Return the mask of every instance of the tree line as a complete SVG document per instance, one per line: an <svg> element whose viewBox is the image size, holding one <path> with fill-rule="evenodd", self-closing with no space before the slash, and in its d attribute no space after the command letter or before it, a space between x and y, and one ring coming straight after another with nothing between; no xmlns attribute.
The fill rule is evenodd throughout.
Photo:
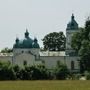
<svg viewBox="0 0 90 90"><path fill-rule="evenodd" d="M19 67L18 65L14 65L14 66L10 64L12 63L8 62L0 62L0 80L47 80L58 79L62 80L66 79L66 78L68 75L68 70L66 66L62 64L58 64L53 70L48 70L44 65L40 65L30 66L25 64L25 65L22 66L24 67Z"/></svg>

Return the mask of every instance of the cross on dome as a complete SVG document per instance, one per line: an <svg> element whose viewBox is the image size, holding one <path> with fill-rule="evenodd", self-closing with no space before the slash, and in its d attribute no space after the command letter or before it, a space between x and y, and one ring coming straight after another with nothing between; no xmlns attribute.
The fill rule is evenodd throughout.
<svg viewBox="0 0 90 90"><path fill-rule="evenodd" d="M74 19L74 14L72 13L71 19Z"/></svg>
<svg viewBox="0 0 90 90"><path fill-rule="evenodd" d="M27 28L25 34L25 38L28 38L29 37L29 33Z"/></svg>

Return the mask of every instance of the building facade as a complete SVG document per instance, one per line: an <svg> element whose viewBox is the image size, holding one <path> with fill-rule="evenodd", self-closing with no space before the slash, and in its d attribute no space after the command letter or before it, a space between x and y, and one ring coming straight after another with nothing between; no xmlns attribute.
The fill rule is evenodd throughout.
<svg viewBox="0 0 90 90"><path fill-rule="evenodd" d="M78 23L77 23L73 14L72 13L71 20L67 25L66 32L66 55L73 56L71 55L75 56L75 52L72 48L71 46L71 42L73 34L79 31Z"/></svg>
<svg viewBox="0 0 90 90"><path fill-rule="evenodd" d="M11 62L12 64L16 65L16 64L22 67L25 62L27 62L27 65L32 65L43 64L47 67L45 68L52 69L57 66L58 60L61 63L65 64L68 68L69 70L78 71L79 71L79 63L78 61L79 57L71 54L75 51L71 48L71 39L73 34L78 31L78 26L77 22L76 22L73 14L72 13L71 20L67 25L66 32L66 51L60 52L53 52L45 51L47 52L43 51L40 51L40 46L39 46L37 38L32 39L29 37L29 33L27 29L24 35L24 39L20 40L19 38L16 38L15 43L13 46L13 55L11 56L0 56L0 60L4 61L8 61L7 60Z"/></svg>

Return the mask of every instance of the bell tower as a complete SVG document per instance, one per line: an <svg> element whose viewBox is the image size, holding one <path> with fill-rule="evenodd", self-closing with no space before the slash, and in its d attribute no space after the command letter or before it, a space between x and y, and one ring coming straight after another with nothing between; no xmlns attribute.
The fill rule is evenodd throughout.
<svg viewBox="0 0 90 90"><path fill-rule="evenodd" d="M66 55L70 56L74 55L74 51L75 52L72 48L71 45L71 41L72 37L75 32L78 32L79 28L78 29L78 24L75 19L74 14L72 14L71 19L71 21L67 24L66 33Z"/></svg>

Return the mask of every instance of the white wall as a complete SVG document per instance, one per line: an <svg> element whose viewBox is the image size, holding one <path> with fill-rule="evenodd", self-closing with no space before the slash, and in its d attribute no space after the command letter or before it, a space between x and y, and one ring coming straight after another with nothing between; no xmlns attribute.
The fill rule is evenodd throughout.
<svg viewBox="0 0 90 90"><path fill-rule="evenodd" d="M20 54L16 56L15 55L12 59L12 56L0 56L0 61L5 61L3 62L9 61L14 64L18 64L19 66L23 66L23 62L26 61L27 61L27 64L30 65L42 64L42 61L46 62L45 63L46 68L51 69L52 69L57 65L57 61L59 61L64 64L69 68L67 69L71 69L71 61L74 61L75 65L75 69L79 69L79 60L78 62L79 57L74 57L76 56L72 57L74 56L41 56L39 60L35 59L35 56L31 55L32 54L23 53L21 54Z"/></svg>
<svg viewBox="0 0 90 90"><path fill-rule="evenodd" d="M67 66L68 69L71 69L71 61L74 61L75 65L75 69L79 69L79 66L78 57L74 57L66 56L68 57L64 56L55 56L57 57L53 56L48 56L50 57L46 56L44 56L40 57L41 60L45 62L45 66L50 69L54 68L57 64L57 61L59 61Z"/></svg>
<svg viewBox="0 0 90 90"><path fill-rule="evenodd" d="M8 62L8 61L12 63L13 58L11 57L13 56L0 56L0 61L3 62Z"/></svg>
<svg viewBox="0 0 90 90"><path fill-rule="evenodd" d="M23 53L19 55L13 57L13 64L16 64L20 66L23 66L24 61L26 61L28 65L33 65L35 62L35 56L34 56L30 54Z"/></svg>
<svg viewBox="0 0 90 90"><path fill-rule="evenodd" d="M79 66L79 60L78 62L79 57L75 56L67 56L65 57L66 59L66 63L68 67L68 69L71 69L71 61L74 61L75 65L74 63L75 67L76 70L81 68Z"/></svg>
<svg viewBox="0 0 90 90"><path fill-rule="evenodd" d="M66 54L70 54L68 53L72 52L71 42L73 34L79 31L80 30L66 30Z"/></svg>

